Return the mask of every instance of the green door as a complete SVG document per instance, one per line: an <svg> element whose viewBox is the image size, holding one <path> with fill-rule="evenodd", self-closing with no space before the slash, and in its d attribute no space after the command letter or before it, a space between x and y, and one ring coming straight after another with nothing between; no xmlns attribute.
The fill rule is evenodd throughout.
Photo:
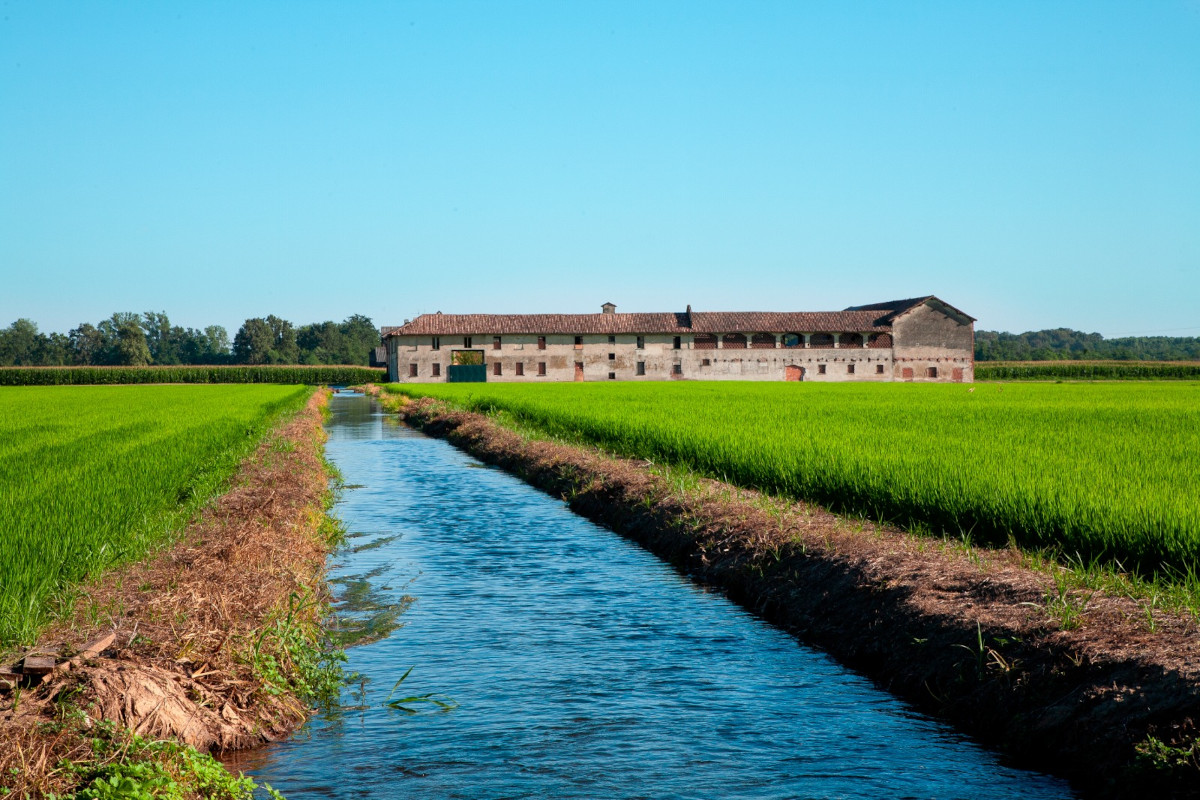
<svg viewBox="0 0 1200 800"><path fill-rule="evenodd" d="M447 382L486 382L487 376L483 350L453 350L451 354L451 364L448 368Z"/></svg>
<svg viewBox="0 0 1200 800"><path fill-rule="evenodd" d="M487 378L486 369L486 365L449 365L448 370L447 382L486 382Z"/></svg>

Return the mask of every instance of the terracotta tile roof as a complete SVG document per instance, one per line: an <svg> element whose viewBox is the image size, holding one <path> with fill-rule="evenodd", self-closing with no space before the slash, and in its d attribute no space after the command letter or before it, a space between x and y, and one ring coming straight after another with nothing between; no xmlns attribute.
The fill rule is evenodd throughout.
<svg viewBox="0 0 1200 800"><path fill-rule="evenodd" d="M383 330L383 335L473 335L535 334L605 334L628 333L686 333L692 330L686 326L687 315L683 313L600 313L596 314L425 314L400 327Z"/></svg>
<svg viewBox="0 0 1200 800"><path fill-rule="evenodd" d="M890 325L878 323L879 313L870 311L844 311L840 312L692 312L692 331L709 333L752 332L785 333L890 331Z"/></svg>
<svg viewBox="0 0 1200 800"><path fill-rule="evenodd" d="M868 311L885 312L880 318L881 323L890 324L897 316L918 306L926 303L952 316L959 316L971 321L976 319L932 295L922 297L891 301L875 304L849 307L846 311Z"/></svg>
<svg viewBox="0 0 1200 800"><path fill-rule="evenodd" d="M839 312L719 312L572 314L424 314L401 326L382 328L382 335L495 335L518 334L667 334L754 332L786 333L791 332L890 331L890 325L881 322L879 311L843 311Z"/></svg>

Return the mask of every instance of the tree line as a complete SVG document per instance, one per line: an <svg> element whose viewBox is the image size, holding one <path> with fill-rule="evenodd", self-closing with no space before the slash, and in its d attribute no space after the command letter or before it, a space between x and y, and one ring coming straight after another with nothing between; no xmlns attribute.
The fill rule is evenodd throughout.
<svg viewBox="0 0 1200 800"><path fill-rule="evenodd" d="M266 364L345 365L369 365L372 350L381 343L380 334L368 317L354 314L340 323L329 321L299 326L275 316L246 319L231 341L225 328L216 324L200 329L172 325L165 312L119 312L94 325L86 322L66 333L41 333L34 321L22 317L0 332L0 366L106 366Z"/></svg>
<svg viewBox="0 0 1200 800"><path fill-rule="evenodd" d="M975 361L1043 361L1066 360L1152 360L1167 361L1200 360L1200 337L1126 337L1107 339L1097 333L1085 333L1065 328L1058 328L1014 334L1005 332L977 331L975 335Z"/></svg>

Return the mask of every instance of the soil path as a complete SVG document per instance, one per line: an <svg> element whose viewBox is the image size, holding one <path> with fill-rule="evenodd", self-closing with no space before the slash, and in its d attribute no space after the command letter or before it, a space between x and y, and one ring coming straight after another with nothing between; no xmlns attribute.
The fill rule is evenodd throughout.
<svg viewBox="0 0 1200 800"><path fill-rule="evenodd" d="M565 499L574 510L646 546L698 580L723 587L733 599L876 680L881 685L1010 755L1014 763L1064 776L1092 796L1200 797L1200 773L1195 746L1200 715L1200 640L1195 620L1148 612L1137 600L1078 590L1061 591L1052 572L1027 568L1019 552L970 548L832 514L816 506L786 502L713 481L681 481L646 463L610 457L594 450L525 438L478 415L425 399L398 407L408 422ZM1148 737L1185 752L1165 751Z"/></svg>

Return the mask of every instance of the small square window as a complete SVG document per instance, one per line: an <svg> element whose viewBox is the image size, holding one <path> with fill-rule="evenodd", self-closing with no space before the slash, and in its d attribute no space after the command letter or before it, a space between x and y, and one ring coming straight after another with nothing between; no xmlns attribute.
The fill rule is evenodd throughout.
<svg viewBox="0 0 1200 800"><path fill-rule="evenodd" d="M882 364L877 364L875 370L876 374L884 374L884 365Z"/></svg>
<svg viewBox="0 0 1200 800"><path fill-rule="evenodd" d="M577 347L582 347L583 343L583 337L578 335L574 337L574 345Z"/></svg>
<svg viewBox="0 0 1200 800"><path fill-rule="evenodd" d="M929 378L938 378L938 367L929 367L926 371L926 376Z"/></svg>
<svg viewBox="0 0 1200 800"><path fill-rule="evenodd" d="M702 359L701 366L711 366L711 359L707 358L703 358L705 359Z"/></svg>
<svg viewBox="0 0 1200 800"><path fill-rule="evenodd" d="M847 374L855 374L855 364L851 363L847 365Z"/></svg>
<svg viewBox="0 0 1200 800"><path fill-rule="evenodd" d="M616 373L614 372L609 372L608 375L608 379L611 380L615 380L616 378Z"/></svg>
<svg viewBox="0 0 1200 800"><path fill-rule="evenodd" d="M441 367L440 363L433 363L432 366L432 376L439 377L441 373L440 368Z"/></svg>
<svg viewBox="0 0 1200 800"><path fill-rule="evenodd" d="M546 362L538 362L537 373L540 376L546 376Z"/></svg>
<svg viewBox="0 0 1200 800"><path fill-rule="evenodd" d="M493 376L502 376L502 363L496 360L493 364Z"/></svg>
<svg viewBox="0 0 1200 800"><path fill-rule="evenodd" d="M517 362L515 365L515 375L520 376L524 376L524 366L522 362Z"/></svg>
<svg viewBox="0 0 1200 800"><path fill-rule="evenodd" d="M501 349L501 336L493 336L493 342L492 346L495 351Z"/></svg>
<svg viewBox="0 0 1200 800"><path fill-rule="evenodd" d="M676 375L682 375L682 364L677 363L672 366L672 373Z"/></svg>
<svg viewBox="0 0 1200 800"><path fill-rule="evenodd" d="M818 367L818 374L826 374L826 365L824 364L819 364Z"/></svg>
<svg viewBox="0 0 1200 800"><path fill-rule="evenodd" d="M646 374L644 361L640 361L636 363L636 374L640 376L644 376Z"/></svg>
<svg viewBox="0 0 1200 800"><path fill-rule="evenodd" d="M675 336L673 339L673 349L677 350L681 349L682 341L681 336Z"/></svg>
<svg viewBox="0 0 1200 800"><path fill-rule="evenodd" d="M613 361L615 360L615 353L609 353L608 356L608 360Z"/></svg>
<svg viewBox="0 0 1200 800"><path fill-rule="evenodd" d="M645 344L645 340L644 336L636 336L636 349L644 349Z"/></svg>
<svg viewBox="0 0 1200 800"><path fill-rule="evenodd" d="M431 343L431 348L434 350L440 350L440 337L433 337Z"/></svg>
<svg viewBox="0 0 1200 800"><path fill-rule="evenodd" d="M614 344L616 343L616 339L615 335L609 335L608 338L608 343L610 344Z"/></svg>
<svg viewBox="0 0 1200 800"><path fill-rule="evenodd" d="M538 336L537 339L537 347L540 351L546 349L546 336Z"/></svg>
<svg viewBox="0 0 1200 800"><path fill-rule="evenodd" d="M415 363L411 363L409 366L409 377L418 377L418 365Z"/></svg>

